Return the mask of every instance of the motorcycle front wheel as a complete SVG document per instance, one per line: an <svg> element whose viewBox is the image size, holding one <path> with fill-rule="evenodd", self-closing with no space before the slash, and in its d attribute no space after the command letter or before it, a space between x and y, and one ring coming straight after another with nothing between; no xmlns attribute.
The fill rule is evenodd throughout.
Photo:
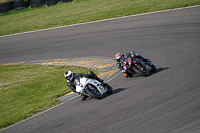
<svg viewBox="0 0 200 133"><path fill-rule="evenodd" d="M87 94L89 94L92 98L101 99L102 97L102 96L97 88L93 86L92 89L88 88L85 89L87 90L85 90Z"/></svg>
<svg viewBox="0 0 200 133"><path fill-rule="evenodd" d="M107 92L105 93L110 94L114 91L113 90L111 86L107 84Z"/></svg>
<svg viewBox="0 0 200 133"><path fill-rule="evenodd" d="M149 74L144 68L137 66L136 65L133 69L134 72L141 75L142 76L149 76Z"/></svg>
<svg viewBox="0 0 200 133"><path fill-rule="evenodd" d="M156 68L152 63L151 68L152 66L151 72L155 72L156 70Z"/></svg>

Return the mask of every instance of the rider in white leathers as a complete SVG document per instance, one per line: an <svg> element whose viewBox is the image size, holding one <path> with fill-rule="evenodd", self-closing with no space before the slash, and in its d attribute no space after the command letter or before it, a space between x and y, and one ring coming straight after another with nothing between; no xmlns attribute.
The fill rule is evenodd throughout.
<svg viewBox="0 0 200 133"><path fill-rule="evenodd" d="M93 71L88 72L88 74L83 73L79 74L77 73L73 73L73 72L69 70L70 71L66 71L64 74L64 75L67 80L67 85L71 90L72 88L72 91L76 93L76 87L74 83L74 80L78 77L82 77L91 78L95 79L100 82L104 85L107 83L103 82L103 80L98 77ZM87 99L88 96L87 96L83 94L81 94L81 100L83 100Z"/></svg>

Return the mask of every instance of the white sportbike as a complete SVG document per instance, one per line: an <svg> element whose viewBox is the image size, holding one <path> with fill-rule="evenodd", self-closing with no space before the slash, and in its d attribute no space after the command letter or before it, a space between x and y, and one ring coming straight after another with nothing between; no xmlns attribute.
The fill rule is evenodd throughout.
<svg viewBox="0 0 200 133"><path fill-rule="evenodd" d="M104 84L103 84L98 81L97 80L84 77L79 77L74 80L74 83L76 87L76 91L77 93L89 96L92 98L100 99L102 98L104 94L111 94L113 91L112 87L106 83Z"/></svg>

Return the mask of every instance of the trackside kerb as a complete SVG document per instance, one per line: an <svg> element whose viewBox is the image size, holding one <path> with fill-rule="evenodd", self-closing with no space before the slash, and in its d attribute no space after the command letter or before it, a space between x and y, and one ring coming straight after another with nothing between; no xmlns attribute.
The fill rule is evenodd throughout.
<svg viewBox="0 0 200 133"><path fill-rule="evenodd" d="M107 80L109 79L117 73L119 72L119 70L116 66L116 62L115 59L111 58L101 58L103 57L98 58L94 57L95 58L89 57L86 57L82 58L65 58L61 59L45 60L30 61L14 63L2 64L5 65L17 65L30 64L47 65L58 65L62 66L63 65L74 66L78 66L83 67L92 68L96 70L97 70L98 74L97 73L98 77L99 77L106 81ZM78 93L71 92L67 94L58 98L58 99L62 101L66 101L78 95L76 94Z"/></svg>

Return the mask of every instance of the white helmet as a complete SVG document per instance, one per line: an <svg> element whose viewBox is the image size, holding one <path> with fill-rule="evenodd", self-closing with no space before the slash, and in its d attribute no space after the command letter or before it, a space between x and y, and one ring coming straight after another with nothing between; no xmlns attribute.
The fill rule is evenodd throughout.
<svg viewBox="0 0 200 133"><path fill-rule="evenodd" d="M64 75L68 82L72 81L74 74L73 75L72 71L68 70L70 71L66 71L64 74Z"/></svg>
<svg viewBox="0 0 200 133"><path fill-rule="evenodd" d="M122 57L121 53L117 52L119 53L115 54L115 59L118 60Z"/></svg>

